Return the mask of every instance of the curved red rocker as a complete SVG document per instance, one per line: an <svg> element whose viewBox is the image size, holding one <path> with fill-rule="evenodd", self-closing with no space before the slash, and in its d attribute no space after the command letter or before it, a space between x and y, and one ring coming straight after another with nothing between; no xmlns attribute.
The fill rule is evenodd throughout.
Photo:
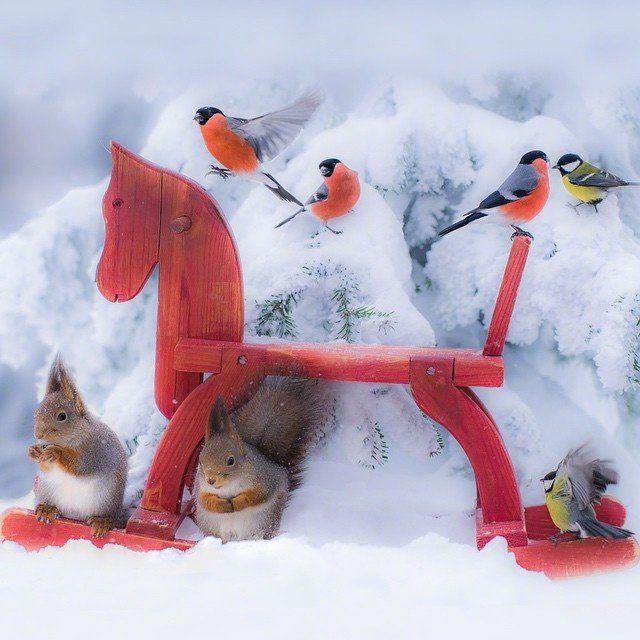
<svg viewBox="0 0 640 640"><path fill-rule="evenodd" d="M545 539L556 531L544 506L523 509L513 466L496 424L470 386L500 387L503 382L503 347L531 240L521 236L514 238L483 350L359 345L333 345L276 342L254 344L243 342L243 286L240 262L233 236L216 202L196 183L172 171L154 165L114 142L111 147L113 167L111 181L103 199L106 239L97 274L97 285L108 301L126 301L139 294L157 263L159 267L155 392L157 406L170 421L158 445L140 504L123 530L113 530L106 539L94 540L86 524L62 519L50 525L38 524L30 510L11 509L2 516L0 536L31 549L64 544L68 539L86 538L99 546L114 542L134 549L189 548L194 542L175 539L176 530L186 513L181 501L184 487L192 478L210 404L219 393L230 410L245 402L266 375L286 375L337 380L408 384L419 408L455 436L471 462L477 482L476 536L478 549L497 536L504 537L520 566L558 577L622 568L639 561L636 540L590 540L553 544ZM598 509L601 519L619 525L624 524L625 508L615 500L605 499Z"/></svg>

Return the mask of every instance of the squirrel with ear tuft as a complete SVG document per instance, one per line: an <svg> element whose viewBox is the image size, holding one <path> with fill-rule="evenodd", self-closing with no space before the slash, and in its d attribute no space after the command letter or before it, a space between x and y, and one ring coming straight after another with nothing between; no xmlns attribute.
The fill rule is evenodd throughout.
<svg viewBox="0 0 640 640"><path fill-rule="evenodd" d="M58 353L49 372L45 397L36 409L34 435L41 443L29 446L28 456L38 464L35 492L36 504L35 515L40 522L50 523L60 516L85 521L91 526L93 537L104 537L122 515L123 497L127 473L127 457L124 449L115 433L89 413L72 379Z"/></svg>
<svg viewBox="0 0 640 640"><path fill-rule="evenodd" d="M206 429L205 443L200 455L195 485L196 522L204 534L216 536L225 542L232 540L270 539L278 533L282 514L292 490L300 484L303 460L309 446L316 438L323 414L321 398L316 381L273 377L267 377L254 396L230 417L219 395L211 410Z"/></svg>

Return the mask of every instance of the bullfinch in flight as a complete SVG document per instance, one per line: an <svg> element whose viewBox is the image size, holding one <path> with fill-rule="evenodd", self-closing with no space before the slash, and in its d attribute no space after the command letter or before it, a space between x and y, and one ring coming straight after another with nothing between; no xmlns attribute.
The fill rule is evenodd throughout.
<svg viewBox="0 0 640 640"><path fill-rule="evenodd" d="M260 170L260 164L272 159L294 140L321 102L321 95L317 92L309 92L290 105L279 110L251 119L238 118L224 115L220 109L213 107L203 107L197 110L194 119L199 125L207 149L223 167L212 165L210 172L226 178L233 174L242 174L263 184L278 197L283 200L301 204L297 198L288 192L270 174Z"/></svg>

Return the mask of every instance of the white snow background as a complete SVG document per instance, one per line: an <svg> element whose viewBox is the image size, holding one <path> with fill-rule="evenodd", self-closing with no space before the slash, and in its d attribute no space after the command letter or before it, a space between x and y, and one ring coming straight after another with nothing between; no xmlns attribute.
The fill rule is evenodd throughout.
<svg viewBox="0 0 640 640"><path fill-rule="evenodd" d="M509 233L501 228L469 227L438 241L436 231L494 190L528 149L542 148L553 160L571 150L631 180L640 180L640 44L637 37L640 9L635 3L547 2L521 7L505 2L324 2L40 3L3 8L0 23L0 464L0 507L26 503L34 469L25 456L50 357L60 348L92 409L115 428L130 452L128 504L136 502L156 443L166 423L152 402L153 348L156 306L154 278L136 300L116 306L102 299L93 281L104 235L99 202L109 179L109 138L201 182L222 205L236 236L244 268L248 340L277 326L259 322L266 303L293 295L294 339L324 341L346 336L333 295L345 291L353 308L368 307L380 314L354 322L348 337L355 342L480 347L509 248ZM424 421L402 387L332 384L334 427L310 456L306 480L285 514L282 535L274 541L221 544L207 539L191 551L138 554L114 547L99 551L81 541L30 555L11 543L0 546L0 616L4 637L207 636L231 632L239 637L422 637L428 634L491 637L616 633L637 624L640 570L557 583L519 569L498 539L480 553L474 547L474 481L465 456L445 431ZM570 209L557 172L552 172L550 203L529 228L535 237L509 334L505 388L479 391L500 426L517 471L525 505L543 501L539 480L570 448L590 439L597 454L617 460L622 480L611 492L627 504L629 528L639 530L639 480L640 190L622 190L602 204L598 214ZM359 172L364 188L355 212L333 223L344 234L321 233L310 215L273 230L292 210L259 185L204 177L210 161L192 117L197 107L211 104L234 116L252 117L283 105L312 86L322 88L326 101L299 139L268 167L287 188L305 199L320 183L318 161L335 155Z"/></svg>

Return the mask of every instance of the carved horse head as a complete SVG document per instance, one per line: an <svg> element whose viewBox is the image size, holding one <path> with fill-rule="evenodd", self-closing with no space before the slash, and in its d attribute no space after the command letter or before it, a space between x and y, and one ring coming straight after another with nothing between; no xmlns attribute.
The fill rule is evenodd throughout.
<svg viewBox="0 0 640 640"><path fill-rule="evenodd" d="M241 267L233 236L218 205L204 189L194 182L170 170L160 168L112 141L112 177L103 200L103 213L105 224L105 242L97 273L97 286L109 301L126 301L136 296L146 283L155 265L159 263L155 393L158 407L169 418L179 404L201 381L201 374L176 371L174 367L174 350L179 338L201 338L210 340L243 341L244 307Z"/></svg>

